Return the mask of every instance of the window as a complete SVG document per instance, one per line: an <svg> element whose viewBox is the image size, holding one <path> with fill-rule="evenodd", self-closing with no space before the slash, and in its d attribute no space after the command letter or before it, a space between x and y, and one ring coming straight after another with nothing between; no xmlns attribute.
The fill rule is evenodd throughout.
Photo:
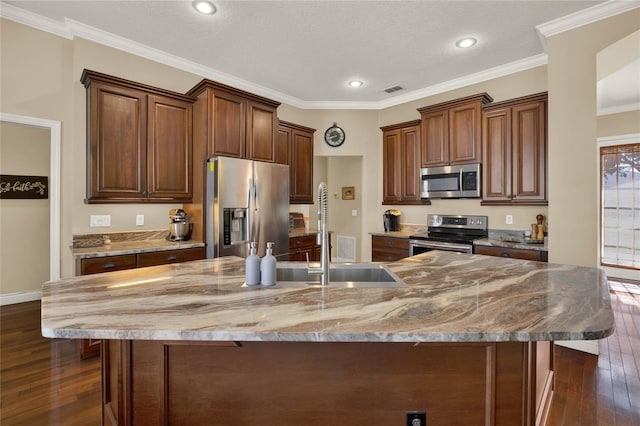
<svg viewBox="0 0 640 426"><path fill-rule="evenodd" d="M614 266L640 270L640 143L635 144L600 147L601 183L601 262L602 266Z"/></svg>

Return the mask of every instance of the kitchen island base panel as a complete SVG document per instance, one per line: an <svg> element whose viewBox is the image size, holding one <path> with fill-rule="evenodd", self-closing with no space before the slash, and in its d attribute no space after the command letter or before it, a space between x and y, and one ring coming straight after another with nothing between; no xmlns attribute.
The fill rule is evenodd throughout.
<svg viewBox="0 0 640 426"><path fill-rule="evenodd" d="M247 425L322 425L403 424L407 411L426 411L429 423L441 425L525 425L544 424L552 392L551 342L409 343L203 342L106 340L102 348L103 372L103 424L108 425L186 424Z"/></svg>

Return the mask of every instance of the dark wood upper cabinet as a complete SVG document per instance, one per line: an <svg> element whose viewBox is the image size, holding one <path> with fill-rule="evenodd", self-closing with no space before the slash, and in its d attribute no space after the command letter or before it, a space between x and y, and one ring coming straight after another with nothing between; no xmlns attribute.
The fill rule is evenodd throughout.
<svg viewBox="0 0 640 426"><path fill-rule="evenodd" d="M547 179L547 92L487 105L483 109L483 198L482 205L546 205Z"/></svg>
<svg viewBox="0 0 640 426"><path fill-rule="evenodd" d="M313 180L314 138L315 129L280 120L279 125L275 152L276 162L289 165L290 181L290 204L313 204L314 199Z"/></svg>
<svg viewBox="0 0 640 426"><path fill-rule="evenodd" d="M428 202L420 199L420 162L421 140L420 135L421 131L420 120L411 121L382 127L383 135L383 204L423 204Z"/></svg>
<svg viewBox="0 0 640 426"><path fill-rule="evenodd" d="M482 135L481 129L482 105L489 103L493 100L486 92L475 95L425 107L417 109L421 115L422 138L421 149L421 167L431 167L461 164L480 163L482 159L481 139Z"/></svg>
<svg viewBox="0 0 640 426"><path fill-rule="evenodd" d="M209 80L204 79L186 94L197 97L194 122L197 126L194 132L194 145L206 147L202 151L202 158L195 158L203 163L208 157L219 156L242 158L271 162L275 161L274 148L277 130L277 108L281 103Z"/></svg>
<svg viewBox="0 0 640 426"><path fill-rule="evenodd" d="M187 202L191 200L192 194L191 162L192 158L192 107L194 99L188 96L84 69L81 81L87 89L87 203Z"/></svg>

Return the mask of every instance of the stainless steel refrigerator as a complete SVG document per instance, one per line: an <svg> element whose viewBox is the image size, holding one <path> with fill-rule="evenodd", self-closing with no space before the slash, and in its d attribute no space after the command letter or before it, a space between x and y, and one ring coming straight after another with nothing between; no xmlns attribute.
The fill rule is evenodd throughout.
<svg viewBox="0 0 640 426"><path fill-rule="evenodd" d="M258 256L264 256L267 242L275 242L273 253L278 260L287 260L288 255L289 209L289 167L285 165L224 157L212 157L207 162L205 228L207 257L210 258L234 255L244 257L248 256L248 244L253 241L258 243Z"/></svg>

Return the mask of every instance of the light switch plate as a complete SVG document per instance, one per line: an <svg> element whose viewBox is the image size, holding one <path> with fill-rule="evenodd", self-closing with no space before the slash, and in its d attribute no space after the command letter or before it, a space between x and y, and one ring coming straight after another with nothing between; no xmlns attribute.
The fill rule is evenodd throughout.
<svg viewBox="0 0 640 426"><path fill-rule="evenodd" d="M357 216L358 212L355 208L353 211L352 209L352 216L355 217Z"/></svg>
<svg viewBox="0 0 640 426"><path fill-rule="evenodd" d="M109 227L110 225L111 220L111 216L109 215L90 215L90 227Z"/></svg>
<svg viewBox="0 0 640 426"><path fill-rule="evenodd" d="M143 226L144 224L144 215L140 214L139 214L137 215L136 216L136 226Z"/></svg>

